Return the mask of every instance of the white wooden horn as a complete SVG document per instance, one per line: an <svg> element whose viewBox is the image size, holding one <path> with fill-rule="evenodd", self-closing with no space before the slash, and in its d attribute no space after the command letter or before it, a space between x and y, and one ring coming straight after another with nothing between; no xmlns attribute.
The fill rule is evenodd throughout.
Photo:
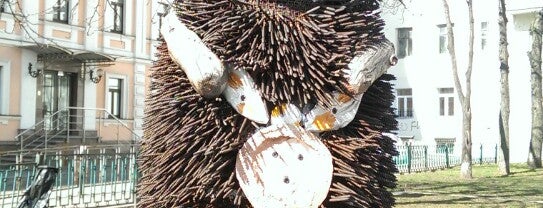
<svg viewBox="0 0 543 208"><path fill-rule="evenodd" d="M386 39L368 48L360 55L354 57L348 65L348 69L344 71L347 75L350 90L355 94L362 94L382 75L386 73L387 69L396 64L398 59L394 55L395 50L393 44Z"/></svg>
<svg viewBox="0 0 543 208"><path fill-rule="evenodd" d="M169 54L174 61L180 66L187 76L196 92L207 98L212 98L217 97L221 94L225 87L227 78L223 64L220 60L205 44L198 36L198 35L186 27L178 18L172 7L168 15L165 16L160 30L168 47Z"/></svg>

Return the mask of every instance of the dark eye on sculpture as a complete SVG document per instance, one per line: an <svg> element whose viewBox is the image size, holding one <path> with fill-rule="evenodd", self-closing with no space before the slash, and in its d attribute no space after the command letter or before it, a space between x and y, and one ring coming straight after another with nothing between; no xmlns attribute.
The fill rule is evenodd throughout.
<svg viewBox="0 0 543 208"><path fill-rule="evenodd" d="M336 108L332 108L332 113L335 114L337 113L337 109Z"/></svg>
<svg viewBox="0 0 543 208"><path fill-rule="evenodd" d="M240 95L242 96L240 97L241 101L245 101L246 97L244 95Z"/></svg>

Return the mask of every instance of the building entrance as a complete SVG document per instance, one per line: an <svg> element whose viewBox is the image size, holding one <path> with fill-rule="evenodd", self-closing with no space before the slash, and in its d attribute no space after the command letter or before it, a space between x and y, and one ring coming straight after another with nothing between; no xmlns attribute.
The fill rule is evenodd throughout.
<svg viewBox="0 0 543 208"><path fill-rule="evenodd" d="M67 72L57 71L45 71L43 75L41 94L38 98L38 103L41 108L42 113L38 113L39 120L45 119L44 124L46 130L58 130L67 129L67 126L71 118L69 111L62 111L57 113L57 111L66 109L68 107L75 106L77 81L76 74ZM39 101L41 96L41 104Z"/></svg>

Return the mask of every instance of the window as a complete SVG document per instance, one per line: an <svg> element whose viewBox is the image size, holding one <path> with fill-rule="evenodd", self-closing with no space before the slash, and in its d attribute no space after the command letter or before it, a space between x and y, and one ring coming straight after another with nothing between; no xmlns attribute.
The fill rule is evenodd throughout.
<svg viewBox="0 0 543 208"><path fill-rule="evenodd" d="M53 13L54 11L53 17L53 21L57 22L68 23L68 12L69 14L68 0L56 0L55 6L53 8Z"/></svg>
<svg viewBox="0 0 543 208"><path fill-rule="evenodd" d="M397 30L398 48L397 55L399 59L403 58L412 54L412 37L411 39L412 28L398 28Z"/></svg>
<svg viewBox="0 0 543 208"><path fill-rule="evenodd" d="M439 115L442 116L454 116L454 88L440 88L438 89L439 93Z"/></svg>
<svg viewBox="0 0 543 208"><path fill-rule="evenodd" d="M159 31L162 25L163 19L168 13L168 8L169 10L168 4L160 2L159 3L158 2L159 6L157 13L157 14L159 18Z"/></svg>
<svg viewBox="0 0 543 208"><path fill-rule="evenodd" d="M484 50L486 48L487 42L488 24L488 22L481 22L481 49Z"/></svg>
<svg viewBox="0 0 543 208"><path fill-rule="evenodd" d="M107 109L108 109L110 113L118 118L121 118L123 96L122 95L123 79L115 78L108 78L107 84L108 92L107 90L108 104Z"/></svg>
<svg viewBox="0 0 543 208"><path fill-rule="evenodd" d="M447 49L448 43L448 36L447 25L445 24L440 24L439 26L438 24L439 32L439 53L445 53L449 50ZM452 26L454 27L454 23Z"/></svg>
<svg viewBox="0 0 543 208"><path fill-rule="evenodd" d="M451 153L455 150L454 149L455 138L435 138L436 146L436 153L447 153L445 152Z"/></svg>
<svg viewBox="0 0 543 208"><path fill-rule="evenodd" d="M8 109L10 101L10 64L5 62L0 62L0 115L8 115L9 113L9 109Z"/></svg>
<svg viewBox="0 0 543 208"><path fill-rule="evenodd" d="M7 13L9 13L11 10L10 5L10 1L8 0L0 0L0 12Z"/></svg>
<svg viewBox="0 0 543 208"><path fill-rule="evenodd" d="M124 10L124 1L122 0L115 0L117 1L112 1L111 0L110 5L113 11L113 27L111 30L111 32L119 33L123 33L124 19L123 20Z"/></svg>
<svg viewBox="0 0 543 208"><path fill-rule="evenodd" d="M2 92L3 88L2 84L3 86L4 81L1 79L3 78L2 74L3 70L2 72L2 66L0 66L0 100L8 100L8 97L4 98ZM3 105L1 101L0 103L0 115L2 115L3 111Z"/></svg>
<svg viewBox="0 0 543 208"><path fill-rule="evenodd" d="M408 118L413 117L413 107L412 94L412 90L411 88L407 88L405 89L397 89L397 107L398 105L397 113L398 117L403 118Z"/></svg>

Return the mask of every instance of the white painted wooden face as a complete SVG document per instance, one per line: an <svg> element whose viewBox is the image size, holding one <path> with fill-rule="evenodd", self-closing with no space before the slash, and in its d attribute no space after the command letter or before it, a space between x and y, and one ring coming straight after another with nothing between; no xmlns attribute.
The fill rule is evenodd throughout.
<svg viewBox="0 0 543 208"><path fill-rule="evenodd" d="M305 128L309 131L316 132L335 130L347 126L355 117L362 98L363 94L356 95L352 97L341 93L335 92L334 93L335 104L330 107L326 108L322 106L318 105L313 109L306 115L306 121L304 124Z"/></svg>
<svg viewBox="0 0 543 208"><path fill-rule="evenodd" d="M253 121L258 123L265 124L269 122L269 116L267 108L257 89L255 87L254 81L246 71L242 70L235 70L228 67L228 78L227 85L223 93L225 98L236 111L245 117Z"/></svg>
<svg viewBox="0 0 543 208"><path fill-rule="evenodd" d="M314 135L297 126L291 125L273 125L259 130L253 134L239 151L236 163L236 176L243 191L252 205L256 208L291 208L295 207L304 208L318 207L327 196L331 184L333 168L331 155L326 146Z"/></svg>

